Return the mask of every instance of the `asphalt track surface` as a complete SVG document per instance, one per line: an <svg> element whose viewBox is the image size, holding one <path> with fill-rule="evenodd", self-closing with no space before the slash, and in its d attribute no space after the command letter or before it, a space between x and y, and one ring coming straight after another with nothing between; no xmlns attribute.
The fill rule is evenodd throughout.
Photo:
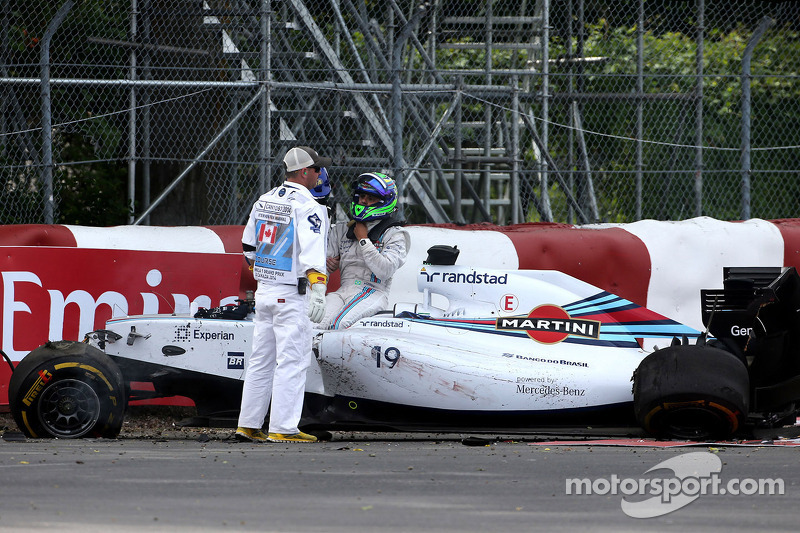
<svg viewBox="0 0 800 533"><path fill-rule="evenodd" d="M468 446L461 442L466 435L334 433L334 440L313 444L239 443L227 438L124 438L117 440L17 440L15 433L6 433L0 441L0 531L9 531L181 531L434 532L533 531L797 531L800 516L796 507L800 500L800 446L764 447L707 447L678 448L542 445L529 437L494 436L490 445ZM703 495L679 510L655 518L635 519L621 511L622 495L568 495L566 478L647 478L646 471L663 461L692 452L713 453L722 460L721 479L780 478L784 483L784 495Z"/></svg>

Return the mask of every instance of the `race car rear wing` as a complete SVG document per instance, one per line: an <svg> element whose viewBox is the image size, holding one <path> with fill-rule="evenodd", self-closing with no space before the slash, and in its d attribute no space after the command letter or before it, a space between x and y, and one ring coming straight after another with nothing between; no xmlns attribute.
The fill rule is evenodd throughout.
<svg viewBox="0 0 800 533"><path fill-rule="evenodd" d="M786 279L790 278L795 268L765 267L724 267L723 272L723 289L701 289L701 310L703 323L716 338L733 338L743 351L753 327L754 320L760 306L766 302L776 300L776 287L786 285Z"/></svg>
<svg viewBox="0 0 800 533"><path fill-rule="evenodd" d="M746 358L749 368L751 387L753 391L753 408L757 410L772 410L800 400L800 277L794 267L781 268L759 267L730 267L723 270L723 289L701 290L703 321L712 335L722 341L728 348Z"/></svg>

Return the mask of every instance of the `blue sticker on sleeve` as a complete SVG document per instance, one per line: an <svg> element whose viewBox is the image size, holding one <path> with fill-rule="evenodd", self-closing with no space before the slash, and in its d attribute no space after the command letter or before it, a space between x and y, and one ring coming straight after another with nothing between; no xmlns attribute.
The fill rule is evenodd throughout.
<svg viewBox="0 0 800 533"><path fill-rule="evenodd" d="M308 220L311 225L312 232L319 234L321 232L322 222L320 218L319 218L317 214L314 214L310 216L309 215Z"/></svg>

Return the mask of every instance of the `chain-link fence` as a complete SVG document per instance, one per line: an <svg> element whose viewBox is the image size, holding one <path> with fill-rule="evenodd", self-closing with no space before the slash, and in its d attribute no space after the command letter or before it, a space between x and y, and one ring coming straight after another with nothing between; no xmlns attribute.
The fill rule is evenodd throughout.
<svg viewBox="0 0 800 533"><path fill-rule="evenodd" d="M644 218L681 219L704 214L722 219L797 217L800 159L800 3L763 1L569 0L178 0L61 0L50 2L0 1L0 223L159 224L242 224L256 196L282 180L282 155L293 145L308 145L333 158L334 201L346 206L350 182L361 172L381 170L397 177L405 216L410 222L628 222Z"/></svg>

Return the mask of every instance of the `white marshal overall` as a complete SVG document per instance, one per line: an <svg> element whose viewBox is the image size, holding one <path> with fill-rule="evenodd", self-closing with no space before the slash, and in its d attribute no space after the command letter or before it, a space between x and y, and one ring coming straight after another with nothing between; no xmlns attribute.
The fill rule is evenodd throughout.
<svg viewBox="0 0 800 533"><path fill-rule="evenodd" d="M246 373L260 378L245 380L239 427L258 428L262 426L271 402L272 406L269 427L271 433L293 434L298 432L297 424L301 415L306 372L311 358L311 326L307 313L307 296L298 293L298 278L304 278L310 269L325 273L325 252L329 222L326 208L316 201L307 188L288 181L261 196L252 209L242 237L243 244L255 247L254 275L258 283L255 299L256 314L254 319L253 350L247 364ZM273 380L286 384L279 394L273 394ZM267 402L259 401L266 396Z"/></svg>

